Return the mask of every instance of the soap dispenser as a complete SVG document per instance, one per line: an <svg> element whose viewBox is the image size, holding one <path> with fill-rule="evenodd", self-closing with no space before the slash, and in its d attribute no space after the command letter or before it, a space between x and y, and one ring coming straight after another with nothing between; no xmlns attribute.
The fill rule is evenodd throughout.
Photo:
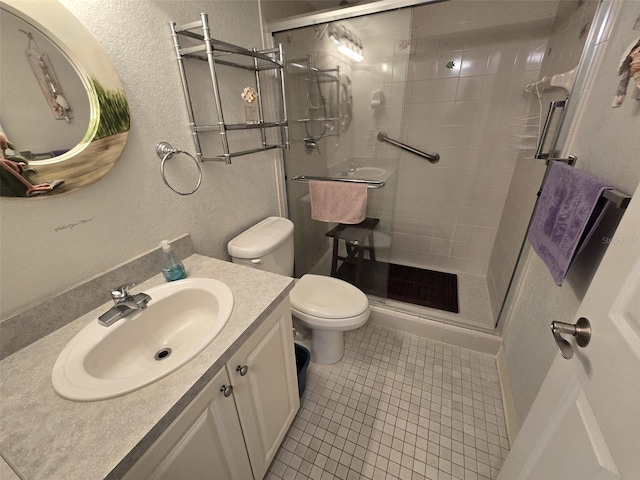
<svg viewBox="0 0 640 480"><path fill-rule="evenodd" d="M168 241L164 240L160 243L164 256L162 272L167 281L173 281L186 278L186 274L185 269L182 263L176 260L171 246Z"/></svg>

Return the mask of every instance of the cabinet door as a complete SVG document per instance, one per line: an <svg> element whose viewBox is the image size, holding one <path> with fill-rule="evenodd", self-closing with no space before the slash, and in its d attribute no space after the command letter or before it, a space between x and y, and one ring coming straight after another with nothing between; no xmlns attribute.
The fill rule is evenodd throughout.
<svg viewBox="0 0 640 480"><path fill-rule="evenodd" d="M255 480L262 480L299 408L295 354L292 331L292 323L289 301L287 297L226 364L234 387L234 396Z"/></svg>
<svg viewBox="0 0 640 480"><path fill-rule="evenodd" d="M232 395L226 398L220 390L222 386L231 384L226 370L223 367L210 383L184 411L125 476L125 480L246 480L253 477Z"/></svg>

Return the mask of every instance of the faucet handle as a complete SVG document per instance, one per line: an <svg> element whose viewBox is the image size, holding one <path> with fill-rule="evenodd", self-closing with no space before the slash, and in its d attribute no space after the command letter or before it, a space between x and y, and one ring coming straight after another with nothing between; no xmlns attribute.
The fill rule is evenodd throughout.
<svg viewBox="0 0 640 480"><path fill-rule="evenodd" d="M131 282L133 283L121 285L117 287L111 289L111 296L114 302L117 303L128 296L129 296L129 289L134 287L138 284L135 282Z"/></svg>

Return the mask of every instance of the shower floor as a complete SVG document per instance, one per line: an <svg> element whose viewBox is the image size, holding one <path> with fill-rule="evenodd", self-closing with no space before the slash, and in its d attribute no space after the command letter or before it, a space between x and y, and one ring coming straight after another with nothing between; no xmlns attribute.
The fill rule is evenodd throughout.
<svg viewBox="0 0 640 480"><path fill-rule="evenodd" d="M459 313L454 313L386 298L369 295L371 303L421 318L426 318L454 325L471 328L475 330L490 332L494 332L495 318L491 307L486 277L459 272L451 272L457 274ZM308 273L329 276L331 269L331 250L329 250Z"/></svg>
<svg viewBox="0 0 640 480"><path fill-rule="evenodd" d="M496 478L509 449L495 357L434 341L377 325L368 325L345 334L345 356L335 365L320 365L313 362L309 365L306 390L301 400L301 406L264 480L384 479L487 480Z"/></svg>
<svg viewBox="0 0 640 480"><path fill-rule="evenodd" d="M354 284L368 294L455 313L459 313L457 276L454 274L371 260L363 260L361 278L360 282L356 282L356 264L344 262L336 273L336 277Z"/></svg>
<svg viewBox="0 0 640 480"><path fill-rule="evenodd" d="M459 313L455 313L421 306L378 297L371 297L373 303L397 311L420 317L444 322L448 324L471 328L475 330L490 332L494 332L495 318L491 306L485 277L457 272L458 284Z"/></svg>

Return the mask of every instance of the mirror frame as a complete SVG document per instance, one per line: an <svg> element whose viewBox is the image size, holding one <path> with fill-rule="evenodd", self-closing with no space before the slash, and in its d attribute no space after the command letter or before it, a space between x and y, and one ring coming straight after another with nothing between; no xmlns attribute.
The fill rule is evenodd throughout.
<svg viewBox="0 0 640 480"><path fill-rule="evenodd" d="M76 70L87 92L90 106L90 121L86 132L80 143L62 155L49 159L29 161L29 165L36 169L37 173L31 176L30 181L35 184L56 179L64 179L64 184L46 194L35 197L1 197L5 198L43 198L60 195L94 183L104 176L114 165L121 155L126 145L130 124L130 111L119 76L106 52L92 34L72 13L56 0L43 0L35 2L28 0L0 0L0 7L24 20L50 39L68 58ZM120 120L114 131L104 127L108 124L109 108L114 105Z"/></svg>

